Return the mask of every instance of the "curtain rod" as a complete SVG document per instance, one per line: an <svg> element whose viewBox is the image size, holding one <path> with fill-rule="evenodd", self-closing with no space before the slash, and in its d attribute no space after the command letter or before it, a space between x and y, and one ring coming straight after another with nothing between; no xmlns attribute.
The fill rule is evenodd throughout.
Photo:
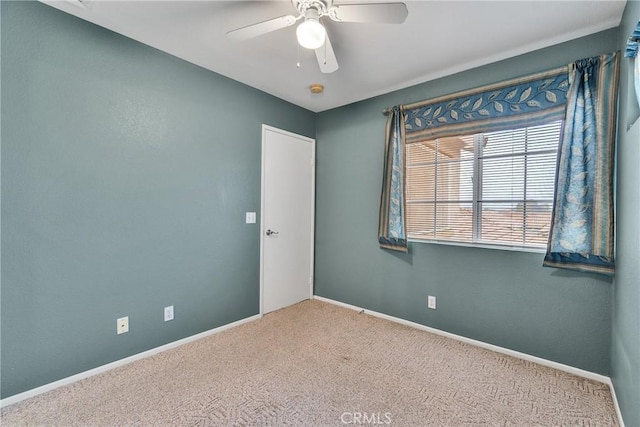
<svg viewBox="0 0 640 427"><path fill-rule="evenodd" d="M384 115L387 115L393 111L393 109L397 107L398 108L402 109L405 106L403 105L396 105L398 106L384 108L382 111L383 116Z"/></svg>

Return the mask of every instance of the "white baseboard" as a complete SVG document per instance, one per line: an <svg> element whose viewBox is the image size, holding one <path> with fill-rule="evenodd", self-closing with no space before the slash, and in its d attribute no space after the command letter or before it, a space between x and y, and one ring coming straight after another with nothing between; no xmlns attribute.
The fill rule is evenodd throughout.
<svg viewBox="0 0 640 427"><path fill-rule="evenodd" d="M314 295L314 299L356 311L366 313L373 316L446 337L511 356L570 373L575 375L607 384L610 389L620 427L625 427L613 384L609 377L556 362L512 350L502 347L465 337L385 314L320 296ZM0 400L0 408L8 406L38 395L127 364L206 337L223 331L261 318L263 314L258 314L253 316L176 341L137 354L45 385Z"/></svg>
<svg viewBox="0 0 640 427"><path fill-rule="evenodd" d="M611 382L609 377L556 362L534 356L491 344L469 338L444 331L406 320L374 311L333 300L319 296L314 296L314 299L333 304L353 310L366 313L370 315L436 334L450 338L473 345L525 360L537 363L541 365L553 368L573 374L582 377L608 384Z"/></svg>
<svg viewBox="0 0 640 427"><path fill-rule="evenodd" d="M609 386L612 395L612 399L614 404L617 416L618 422L620 427L625 427L625 425L621 412L617 398L615 390L615 388L611 379L607 378L608 379L607 383Z"/></svg>
<svg viewBox="0 0 640 427"><path fill-rule="evenodd" d="M609 377L567 365L516 351L451 333L406 320L342 302L319 296L314 295L314 299L339 306L356 311L361 312L380 318L432 333L453 339L476 346L514 357L573 374L577 376L600 382L608 385L610 389L620 427L625 427L617 399L612 381Z"/></svg>
<svg viewBox="0 0 640 427"><path fill-rule="evenodd" d="M186 344L218 333L223 331L261 318L261 313L253 316L243 319L188 337L145 351L98 367L90 370L79 373L74 375L9 397L4 399L0 400L0 408L5 407L35 396L81 380L113 369L130 363Z"/></svg>

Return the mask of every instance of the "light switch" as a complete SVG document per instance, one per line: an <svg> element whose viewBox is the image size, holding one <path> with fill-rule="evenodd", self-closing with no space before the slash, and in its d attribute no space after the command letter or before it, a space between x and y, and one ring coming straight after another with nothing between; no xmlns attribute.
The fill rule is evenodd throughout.
<svg viewBox="0 0 640 427"><path fill-rule="evenodd" d="M246 222L247 224L251 224L256 223L256 212L246 212Z"/></svg>

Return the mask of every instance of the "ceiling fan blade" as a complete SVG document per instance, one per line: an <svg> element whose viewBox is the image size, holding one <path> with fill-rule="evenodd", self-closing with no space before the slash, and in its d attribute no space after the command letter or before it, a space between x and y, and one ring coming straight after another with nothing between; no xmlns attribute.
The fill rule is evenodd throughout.
<svg viewBox="0 0 640 427"><path fill-rule="evenodd" d="M328 33L325 38L325 43L319 48L315 50L316 57L321 71L322 73L327 74L335 72L339 68L335 54L328 36Z"/></svg>
<svg viewBox="0 0 640 427"><path fill-rule="evenodd" d="M352 4L347 4L335 5L329 9L329 16L332 20L340 22L380 23L396 24L400 24L404 22L408 14L407 5L399 2L397 3Z"/></svg>
<svg viewBox="0 0 640 427"><path fill-rule="evenodd" d="M237 29L229 31L226 33L229 38L233 40L245 40L283 28L294 25L297 19L292 15L287 15L254 24Z"/></svg>

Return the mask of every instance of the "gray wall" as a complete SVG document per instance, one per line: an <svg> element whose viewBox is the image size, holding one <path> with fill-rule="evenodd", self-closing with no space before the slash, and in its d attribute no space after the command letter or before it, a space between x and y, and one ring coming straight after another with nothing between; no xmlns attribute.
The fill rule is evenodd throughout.
<svg viewBox="0 0 640 427"><path fill-rule="evenodd" d="M587 37L524 55L319 114L316 124L317 154L316 274L315 291L318 295L377 311L468 337L606 375L610 368L611 318L612 285L610 280L593 275L573 273L541 267L543 254L415 243L410 244L410 254L403 255L379 249L376 238L382 167L384 119L380 111L385 107L413 102L567 64L572 60L617 50L617 31L613 29ZM427 309L427 295L437 295L439 307L435 311Z"/></svg>
<svg viewBox="0 0 640 427"><path fill-rule="evenodd" d="M115 360L258 313L259 295L259 226L244 224L244 212L260 210L261 123L314 137L315 114L36 2L1 2L2 11L2 157L2 209L1 396L6 397ZM130 333L115 335L115 319L127 315L130 320ZM163 323L163 306L175 305L175 321Z"/></svg>
<svg viewBox="0 0 640 427"><path fill-rule="evenodd" d="M640 236L640 111L635 98L632 77L632 59L623 57L621 70L618 141L617 210L617 270L614 284L613 309L612 356L612 378L626 426L640 426ZM619 48L624 51L627 39L632 29L640 19L640 2L631 0L627 4L619 32ZM630 130L626 129L635 121L635 126Z"/></svg>

